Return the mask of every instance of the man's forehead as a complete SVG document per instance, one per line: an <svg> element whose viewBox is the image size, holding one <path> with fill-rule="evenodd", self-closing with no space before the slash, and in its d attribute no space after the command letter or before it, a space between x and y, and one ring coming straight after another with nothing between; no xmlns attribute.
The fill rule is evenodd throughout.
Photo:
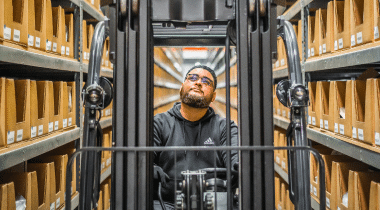
<svg viewBox="0 0 380 210"><path fill-rule="evenodd" d="M211 73L208 71L202 68L198 68L194 69L187 74L198 74L200 76L205 76L212 80L213 82L213 77Z"/></svg>

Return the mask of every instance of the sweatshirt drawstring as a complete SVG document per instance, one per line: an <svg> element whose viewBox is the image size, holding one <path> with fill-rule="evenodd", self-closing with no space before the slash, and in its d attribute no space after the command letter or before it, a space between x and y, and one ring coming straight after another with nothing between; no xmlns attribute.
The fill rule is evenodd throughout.
<svg viewBox="0 0 380 210"><path fill-rule="evenodd" d="M198 133L197 144L198 142L197 146L198 146L202 145L200 144L201 134L201 120L199 123L198 129L199 127L198 131L199 129ZM197 152L197 156L199 156L199 149Z"/></svg>
<svg viewBox="0 0 380 210"><path fill-rule="evenodd" d="M185 146L187 146L186 141L186 137L184 128L185 126L185 121L182 121L183 124L182 129L183 136L185 144ZM187 152L185 149L185 158L186 160L186 156Z"/></svg>

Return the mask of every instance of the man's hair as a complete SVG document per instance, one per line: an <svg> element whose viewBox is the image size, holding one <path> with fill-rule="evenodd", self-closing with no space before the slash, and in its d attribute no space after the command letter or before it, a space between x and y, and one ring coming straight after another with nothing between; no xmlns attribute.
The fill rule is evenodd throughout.
<svg viewBox="0 0 380 210"><path fill-rule="evenodd" d="M200 68L206 70L211 73L211 75L213 76L214 82L213 80L214 86L214 90L216 89L217 83L217 77L214 71L214 69L213 71L210 67L203 65L198 65L193 67L186 73L185 80L186 80L188 74L194 69Z"/></svg>

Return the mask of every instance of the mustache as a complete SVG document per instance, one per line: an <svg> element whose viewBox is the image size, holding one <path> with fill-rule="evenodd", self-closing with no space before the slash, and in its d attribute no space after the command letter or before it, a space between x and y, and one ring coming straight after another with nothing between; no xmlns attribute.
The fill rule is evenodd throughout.
<svg viewBox="0 0 380 210"><path fill-rule="evenodd" d="M195 88L191 88L190 91L193 90L197 90L201 92L201 93L205 93L199 88L193 87Z"/></svg>

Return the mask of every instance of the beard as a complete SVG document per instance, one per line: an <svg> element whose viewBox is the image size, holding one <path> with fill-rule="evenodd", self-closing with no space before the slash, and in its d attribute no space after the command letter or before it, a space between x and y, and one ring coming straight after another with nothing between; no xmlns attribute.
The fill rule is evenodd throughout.
<svg viewBox="0 0 380 210"><path fill-rule="evenodd" d="M210 104L212 101L212 94L211 94L208 96L198 96L190 95L190 93L189 93L191 90L185 93L183 89L181 89L180 94L180 96L181 102L191 107L196 108L208 108Z"/></svg>

